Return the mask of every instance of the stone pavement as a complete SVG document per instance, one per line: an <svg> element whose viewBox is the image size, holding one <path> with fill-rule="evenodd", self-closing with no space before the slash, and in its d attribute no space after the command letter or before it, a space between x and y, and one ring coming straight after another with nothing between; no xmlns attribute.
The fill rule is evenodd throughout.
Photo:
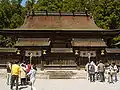
<svg viewBox="0 0 120 90"><path fill-rule="evenodd" d="M79 89L86 90L120 90L120 74L119 77L119 81L113 84L111 83L110 85L107 81L103 83L101 82L95 81L97 82L90 82L87 80L85 79L87 78L80 78L80 79L76 77L79 77L79 75L82 76L84 76L86 72L84 70L80 70L80 71L75 70L72 72L76 73L76 72L78 73L74 76L75 75L71 76L74 78L70 79L55 79L43 78L45 79L41 78L42 79L38 78L36 79L35 86L36 89L34 90L75 90L73 89L77 90L81 90ZM6 85L6 77L5 70L0 70L1 71L0 73L3 73L0 76L0 90L10 90L10 86ZM19 86L19 89L22 90L31 90L30 86L26 85L28 86ZM47 70L43 71L38 71L40 72L36 71L39 73L41 73L41 76L43 72L43 75L46 71L47 73ZM79 74L84 74L82 75ZM64 71L63 69L62 71Z"/></svg>
<svg viewBox="0 0 120 90"><path fill-rule="evenodd" d="M120 81L119 81L113 84L111 83L110 85L107 81L103 83L101 82L95 81L97 82L89 82L88 80L84 79L37 79L35 83L35 87L36 89L34 90L120 90ZM0 90L10 90L9 87L10 86L7 86L5 82L5 78L0 78L1 82L0 83ZM30 86L22 86L24 87L19 86L20 89L18 90L31 90ZM118 79L120 80L120 78Z"/></svg>

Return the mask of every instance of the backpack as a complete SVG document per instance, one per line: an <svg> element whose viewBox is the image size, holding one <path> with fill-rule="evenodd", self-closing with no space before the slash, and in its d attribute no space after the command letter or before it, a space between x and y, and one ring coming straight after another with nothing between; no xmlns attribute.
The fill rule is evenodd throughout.
<svg viewBox="0 0 120 90"><path fill-rule="evenodd" d="M95 66L92 64L90 64L88 68L90 74L91 73L95 73Z"/></svg>

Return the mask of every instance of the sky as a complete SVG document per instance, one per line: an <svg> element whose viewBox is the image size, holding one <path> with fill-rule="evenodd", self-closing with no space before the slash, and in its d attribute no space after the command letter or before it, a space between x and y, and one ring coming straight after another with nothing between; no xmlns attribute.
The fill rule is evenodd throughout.
<svg viewBox="0 0 120 90"><path fill-rule="evenodd" d="M27 0L22 0L22 1L21 5L24 6L25 6ZM38 1L36 0L35 0L36 2Z"/></svg>
<svg viewBox="0 0 120 90"><path fill-rule="evenodd" d="M21 5L24 6L25 6L27 0L22 0L22 1Z"/></svg>

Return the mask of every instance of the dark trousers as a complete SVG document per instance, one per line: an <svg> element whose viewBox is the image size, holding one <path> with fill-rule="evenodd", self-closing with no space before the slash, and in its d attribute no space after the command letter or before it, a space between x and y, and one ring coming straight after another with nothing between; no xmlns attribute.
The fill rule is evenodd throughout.
<svg viewBox="0 0 120 90"><path fill-rule="evenodd" d="M95 82L95 74L89 74L90 78L90 82Z"/></svg>
<svg viewBox="0 0 120 90"><path fill-rule="evenodd" d="M16 89L17 90L18 90L18 75L12 75L11 80L11 89L13 89L13 86L16 85ZM16 84L15 83L16 80Z"/></svg>
<svg viewBox="0 0 120 90"><path fill-rule="evenodd" d="M21 85L25 85L26 83L26 78L21 78Z"/></svg>
<svg viewBox="0 0 120 90"><path fill-rule="evenodd" d="M105 81L104 72L99 72L100 77L100 81L103 82Z"/></svg>
<svg viewBox="0 0 120 90"><path fill-rule="evenodd" d="M29 84L30 78L28 75L26 78L26 84Z"/></svg>

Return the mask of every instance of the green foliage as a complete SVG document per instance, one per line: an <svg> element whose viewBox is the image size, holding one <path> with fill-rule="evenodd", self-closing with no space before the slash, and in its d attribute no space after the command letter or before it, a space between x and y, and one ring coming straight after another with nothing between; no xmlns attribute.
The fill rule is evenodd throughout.
<svg viewBox="0 0 120 90"><path fill-rule="evenodd" d="M120 41L120 36L116 37L112 39L116 42Z"/></svg>
<svg viewBox="0 0 120 90"><path fill-rule="evenodd" d="M19 14L15 13L11 18L10 28L16 28L22 25L22 24L24 20L23 19Z"/></svg>
<svg viewBox="0 0 120 90"><path fill-rule="evenodd" d="M118 37L114 37L112 40L112 45L113 47L117 47L120 48L120 36L116 36Z"/></svg>
<svg viewBox="0 0 120 90"><path fill-rule="evenodd" d="M8 27L8 26L10 22L11 9L10 4L8 1L9 0L4 0L6 1L2 0L2 2L0 4L0 28L4 28Z"/></svg>
<svg viewBox="0 0 120 90"><path fill-rule="evenodd" d="M37 11L46 11L44 10L51 11L59 11L60 10L64 12L73 12L74 11L75 12L84 11L85 7L88 7L90 5L87 5L87 2L91 0L37 0L39 1L35 4L34 5L34 9Z"/></svg>
<svg viewBox="0 0 120 90"><path fill-rule="evenodd" d="M15 43L17 40L17 38L13 36L6 36L0 35L0 47L13 47Z"/></svg>
<svg viewBox="0 0 120 90"><path fill-rule="evenodd" d="M115 29L119 28L120 24L120 16L119 18L120 14L120 6L119 8L120 4L120 1L118 0L98 0L101 2L94 4L96 5L93 10L94 10L93 13L96 24L100 27L106 29Z"/></svg>
<svg viewBox="0 0 120 90"><path fill-rule="evenodd" d="M25 8L23 8L20 4L22 0L1 0L1 2L0 2L0 29L3 29L3 28L15 28L18 27L23 24L24 18L25 17L25 13L26 11L24 10ZM20 21L19 22L21 22L21 23L18 23L18 21L16 22L16 25L13 22L15 22L15 21L12 21L17 19L13 19L13 16L15 16L15 18L16 18L16 15L13 14L18 14L19 18L21 18L19 19ZM15 26L12 26L12 25L15 25ZM21 20L23 20L22 22ZM18 25L17 27L16 25ZM21 19L21 20L20 19Z"/></svg>
<svg viewBox="0 0 120 90"><path fill-rule="evenodd" d="M114 37L112 40L112 43L113 45L118 43L119 41L120 43L120 36L116 36L118 37ZM117 44L116 46L118 46ZM119 43L119 45L120 45L120 44Z"/></svg>

